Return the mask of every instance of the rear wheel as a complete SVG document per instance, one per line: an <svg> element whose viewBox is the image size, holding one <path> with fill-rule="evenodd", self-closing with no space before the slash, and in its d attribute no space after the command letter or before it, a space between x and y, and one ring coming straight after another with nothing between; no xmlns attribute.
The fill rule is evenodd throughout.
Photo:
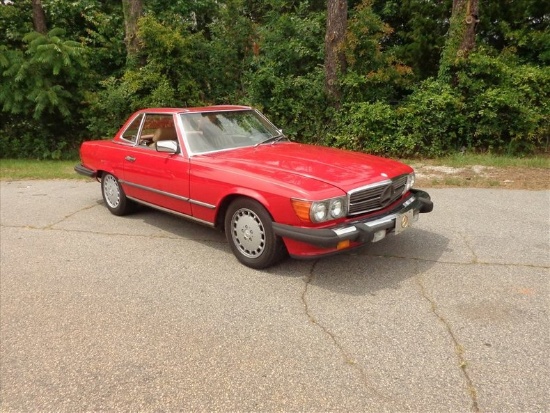
<svg viewBox="0 0 550 413"><path fill-rule="evenodd" d="M126 196L118 180L114 175L107 173L102 175L101 185L103 198L109 211L115 215L120 216L127 214L131 211L132 203Z"/></svg>
<svg viewBox="0 0 550 413"><path fill-rule="evenodd" d="M272 227L272 220L269 214L263 206L256 201L245 198L241 198L234 201L228 208L225 218L225 230L227 239L234 254L240 262L249 267L257 269L265 268L273 265L282 259L286 254L286 250L283 242L280 237L276 236Z"/></svg>

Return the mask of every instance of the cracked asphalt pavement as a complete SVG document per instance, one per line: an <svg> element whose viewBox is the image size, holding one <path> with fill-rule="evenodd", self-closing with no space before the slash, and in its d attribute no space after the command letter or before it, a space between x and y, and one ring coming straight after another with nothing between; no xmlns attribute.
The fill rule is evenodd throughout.
<svg viewBox="0 0 550 413"><path fill-rule="evenodd" d="M422 215L414 228L353 253L311 261L289 260L267 271L252 270L237 263L221 233L148 208L126 217L112 216L102 203L99 184L91 181L16 181L0 183L1 247L0 300L0 410L4 412L144 411L463 412L541 412L550 410L549 356L550 192L482 189L431 189L435 211Z"/></svg>

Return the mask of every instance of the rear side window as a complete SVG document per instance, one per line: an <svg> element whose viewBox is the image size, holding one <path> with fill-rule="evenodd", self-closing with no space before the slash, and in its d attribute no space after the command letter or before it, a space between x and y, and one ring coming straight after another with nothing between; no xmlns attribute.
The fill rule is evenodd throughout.
<svg viewBox="0 0 550 413"><path fill-rule="evenodd" d="M137 139L140 127L142 122L143 116L143 114L140 114L140 115L136 117L132 123L127 128L122 135L122 139L135 144L137 141Z"/></svg>

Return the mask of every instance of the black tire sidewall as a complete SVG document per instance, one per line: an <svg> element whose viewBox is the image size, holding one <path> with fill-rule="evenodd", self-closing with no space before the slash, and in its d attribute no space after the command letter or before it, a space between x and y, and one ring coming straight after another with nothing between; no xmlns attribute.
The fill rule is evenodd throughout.
<svg viewBox="0 0 550 413"><path fill-rule="evenodd" d="M127 214L129 209L128 204L129 202L118 180L114 175L108 173L104 173L102 177L101 182L101 190L103 199L107 207L111 213L115 215L120 216ZM107 202L104 185L105 185L105 180L111 175L116 181L118 187L120 200L118 205L114 208Z"/></svg>
<svg viewBox="0 0 550 413"><path fill-rule="evenodd" d="M262 269L273 265L281 259L286 251L282 240L274 233L272 225L272 218L265 208L257 201L247 198L239 198L231 203L226 212L224 224L226 236L228 242L233 253L240 262L249 267L256 269ZM254 212L260 220L263 226L265 233L265 246L264 250L258 258L251 258L242 254L239 248L234 242L232 234L232 218L236 211L241 209L248 209Z"/></svg>

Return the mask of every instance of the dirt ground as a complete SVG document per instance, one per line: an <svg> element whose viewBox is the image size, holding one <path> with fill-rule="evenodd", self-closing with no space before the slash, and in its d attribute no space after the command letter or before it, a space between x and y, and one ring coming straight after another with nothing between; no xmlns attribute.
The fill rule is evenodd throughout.
<svg viewBox="0 0 550 413"><path fill-rule="evenodd" d="M550 190L550 170L542 168L530 168L510 167L506 168L490 167L478 165L462 167L437 166L419 163L410 165L415 169L416 175L416 182L415 186L418 188L429 187L468 187L491 188L525 189L530 190Z"/></svg>

